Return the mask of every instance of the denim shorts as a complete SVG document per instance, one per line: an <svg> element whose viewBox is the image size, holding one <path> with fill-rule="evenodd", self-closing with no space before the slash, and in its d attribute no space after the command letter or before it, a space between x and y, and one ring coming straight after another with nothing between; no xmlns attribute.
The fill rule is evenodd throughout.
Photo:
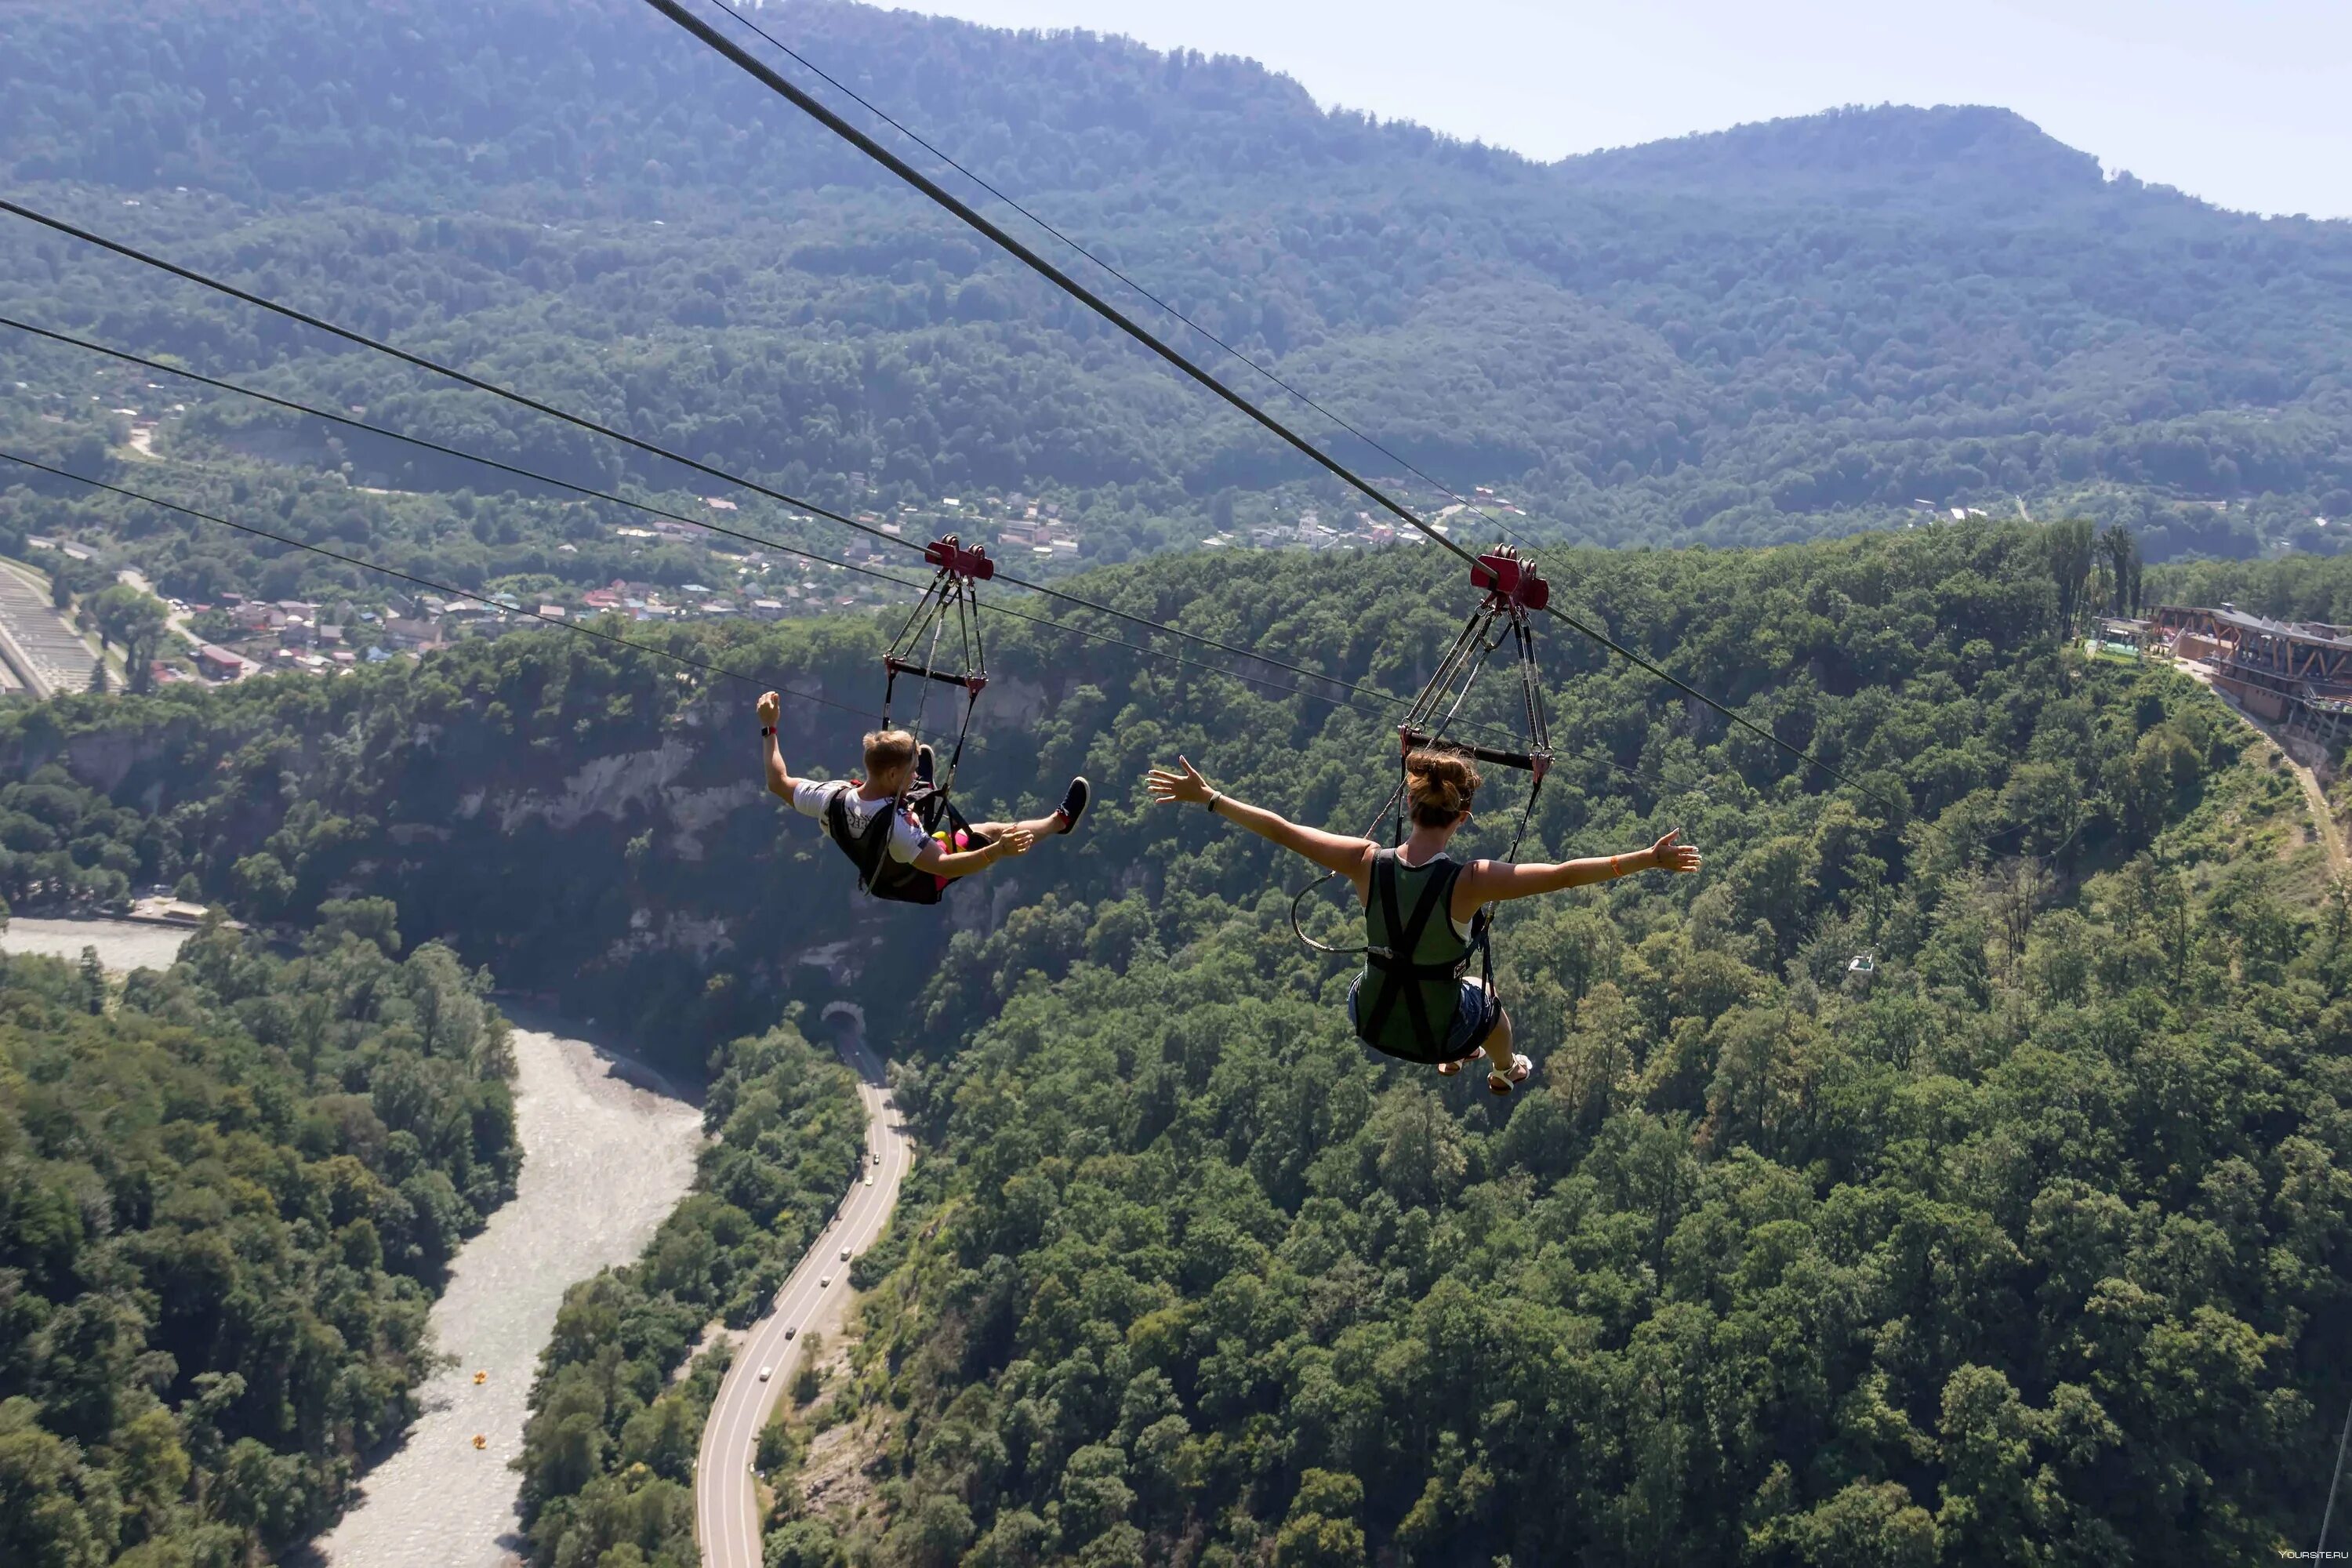
<svg viewBox="0 0 2352 1568"><path fill-rule="evenodd" d="M1470 976L1460 980L1460 995L1444 1043L1444 1060L1458 1060L1481 1048L1502 1013L1496 994ZM1347 1012L1352 1026L1358 1020L1359 992L1367 975L1360 973L1347 995Z"/></svg>

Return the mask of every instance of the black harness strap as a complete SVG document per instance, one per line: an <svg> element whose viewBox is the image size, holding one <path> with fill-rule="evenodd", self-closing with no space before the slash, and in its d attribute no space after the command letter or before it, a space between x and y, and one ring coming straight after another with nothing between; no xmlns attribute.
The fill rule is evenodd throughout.
<svg viewBox="0 0 2352 1568"><path fill-rule="evenodd" d="M826 826L828 834L851 859L858 873L860 890L870 892L881 862L887 855L896 802L875 813L862 827L853 826L845 803L848 791L836 788L826 801Z"/></svg>
<svg viewBox="0 0 2352 1568"><path fill-rule="evenodd" d="M848 790L836 791L827 802L824 820L829 836L857 869L861 891L884 901L928 904L941 902L945 885L940 877L912 863L897 861L888 851L898 813L908 812L927 838L945 835L950 846L969 838L972 847L987 843L944 794L919 784L883 806L861 828L852 824L847 806Z"/></svg>
<svg viewBox="0 0 2352 1568"><path fill-rule="evenodd" d="M1461 977L1468 954L1444 963L1423 963L1412 959L1433 917L1447 904L1461 868L1449 860L1446 870L1430 879L1409 919L1402 917L1398 895L1398 856L1393 848L1377 853L1371 877L1374 894L1381 905L1391 944L1387 950L1367 947L1367 966L1380 976L1380 986L1368 1009L1360 1009L1360 1036L1375 1043L1402 999L1417 1048L1429 1059L1435 1059L1443 1042L1428 1014L1420 987L1423 982Z"/></svg>

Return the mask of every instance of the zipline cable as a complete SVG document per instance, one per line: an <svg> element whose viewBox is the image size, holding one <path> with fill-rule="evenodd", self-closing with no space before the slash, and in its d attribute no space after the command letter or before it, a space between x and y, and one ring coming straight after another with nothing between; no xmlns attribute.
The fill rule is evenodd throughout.
<svg viewBox="0 0 2352 1568"><path fill-rule="evenodd" d="M83 475L0 448L0 459L131 500L191 517L453 596L462 597L502 610L509 608L487 595L438 582ZM590 625L528 611L517 612L530 617L590 637L635 649L690 668L767 690L767 682L741 672L603 630ZM863 718L877 717L870 710L806 691L777 687L778 693L843 710Z"/></svg>
<svg viewBox="0 0 2352 1568"><path fill-rule="evenodd" d="M0 210L239 300L601 436L893 545L920 552L921 544L580 416L274 300L0 196ZM1165 635L1214 648L1236 658L1253 659L1390 705L1402 700L1397 695L1360 686L1263 652L1162 624L1068 593L998 571L998 581Z"/></svg>
<svg viewBox="0 0 2352 1568"><path fill-rule="evenodd" d="M2347 1442L2352 1444L2352 1402L2347 1402L2346 1419L2341 1433L2317 1542L2312 1554L2315 1559L2324 1560L2338 1487L2342 1475Z"/></svg>
<svg viewBox="0 0 2352 1568"><path fill-rule="evenodd" d="M646 4L1032 268L1042 277L1332 475L1468 563L1475 563L1475 554L1187 357L918 169L717 30L677 0L646 0ZM1727 721L1873 800L1876 794L1827 763L1554 605L1547 613L1630 663L1720 714Z"/></svg>
<svg viewBox="0 0 2352 1568"><path fill-rule="evenodd" d="M724 14L783 53L798 64L1139 295L1303 405L1529 549L1535 544L1482 507L1411 461L1239 348L1233 345L1161 296L835 77L733 5L721 5Z"/></svg>
<svg viewBox="0 0 2352 1568"><path fill-rule="evenodd" d="M327 421L479 465L520 479L554 487L753 545L916 591L922 583L833 558L782 542L455 447L383 426L207 375L85 339L0 315L0 325L255 400L294 413ZM983 611L1122 648L1192 669L1221 675L1274 691L1381 717L1376 711L1347 700L1191 659L1070 623L1028 614L990 599L980 604Z"/></svg>
<svg viewBox="0 0 2352 1568"><path fill-rule="evenodd" d="M900 547L920 551L920 545L872 526L862 523L824 507L790 495L715 467L691 458L652 442L614 429L600 423L559 408L465 372L456 369L309 313L173 262L123 242L112 239L4 197L0 197L0 209L82 242L120 256L278 315L327 332L331 335L455 381L580 428L621 441L626 445L735 486L767 497L791 509L803 511ZM1304 677L1310 680L1325 683L1390 706L1399 704L1403 700L1393 694L1373 688L1369 688L1268 655L1260 650L1243 647L1201 634L1165 625L1126 611L1039 584L1031 583L1000 571L998 574L999 580L1055 600L1169 636L1214 648L1236 658L1257 660ZM1060 621L1026 616L1001 606L993 606L1000 613L1032 621L1036 624L1069 631L1174 662L1228 675L1235 679L1280 690L1286 690L1352 708L1357 705L1292 688L1284 688L1277 683L1211 666L1202 666L1172 654L1143 647ZM1702 700L1722 711L1734 722L1757 732L1774 744L1810 761L1810 755L1801 752L1727 709L1704 694L1685 686L1675 678L1657 669L1637 655L1620 649L1627 658L1643 668L1650 669L1669 683L1691 691ZM719 534L740 539L744 542L809 556L811 552L795 551L791 547L737 531L704 520L678 517L675 514L663 514ZM1132 333L1139 335L1143 341L1154 346L1197 378L1203 378L1206 374L1178 355L1160 345L1108 306L1100 307ZM303 412L331 420L337 420L396 439L408 440L425 446L421 437L413 437L303 405L294 405ZM452 448L436 447L451 455L495 467L503 467L519 475L561 487L579 489L569 482L521 470ZM1420 522L1418 519L1383 498L1384 501L1424 533L1458 556L1469 558L1462 547ZM1610 770L1636 782L1649 784L1658 783L1632 771L1612 759L1592 754L1589 760L1597 762ZM1318 460L1343 474L1348 473L1297 437L1286 434L1286 438L1317 457ZM1612 647L1617 645L1584 627L1571 617L1565 616L1555 605L1551 612ZM845 568L908 586L912 585L900 579L855 567ZM154 367L202 381L208 379L154 362ZM1212 380L1208 384L1245 407L1253 407ZM625 506L640 506L623 498L604 496L603 492L591 492L605 499L611 499ZM1819 766L1849 784L1853 782L1827 768L1827 764L1815 763ZM297 541L283 541L299 548L318 549ZM233 391L247 392L250 390L227 384L219 384ZM98 351L121 356L120 351L99 348ZM1269 416L1258 414L1261 422L1273 424ZM479 599L479 595L463 593L461 596ZM1049 265L1038 260L1035 265L1050 269ZM173 503L158 501L154 504L169 507ZM1003 243L1018 247L1008 237ZM367 566L371 563L354 561L353 564ZM974 216L974 220L984 225L986 221ZM568 621L553 624L574 625ZM226 524L241 528L246 525ZM629 646L645 646L629 642ZM827 561L826 564L841 564ZM258 531L247 528L246 531ZM332 555L332 552L320 552ZM1867 795L1872 792L1862 790Z"/></svg>
<svg viewBox="0 0 2352 1568"><path fill-rule="evenodd" d="M694 517L455 447L352 416L343 415L0 314L0 324L49 341L120 360L152 372L167 374L295 413L407 444L515 477L628 508L654 517L692 526L769 550L907 587L920 587L920 584Z"/></svg>

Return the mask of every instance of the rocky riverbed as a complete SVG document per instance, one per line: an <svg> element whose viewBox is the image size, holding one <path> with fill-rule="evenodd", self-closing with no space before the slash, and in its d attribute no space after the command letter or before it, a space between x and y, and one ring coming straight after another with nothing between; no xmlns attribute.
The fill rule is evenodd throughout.
<svg viewBox="0 0 2352 1568"><path fill-rule="evenodd" d="M519 1477L507 1465L520 1451L528 1388L566 1287L604 1267L632 1260L688 1188L700 1140L699 1111L649 1074L593 1044L544 1028L517 1028L514 1037L518 1126L526 1158L516 1194L457 1255L448 1287L430 1314L438 1348L457 1361L419 1390L423 1414L403 1440L362 1476L360 1501L306 1556L336 1568L488 1568L515 1562ZM182 928L119 921L13 920L0 938L0 951L47 952L72 960L92 946L110 971L167 967L188 931Z"/></svg>
<svg viewBox="0 0 2352 1568"><path fill-rule="evenodd" d="M76 961L85 947L98 947L101 963L110 970L122 973L136 968L168 969L181 945L191 933L191 928L128 921L12 918L0 937L0 951L40 953Z"/></svg>
<svg viewBox="0 0 2352 1568"><path fill-rule="evenodd" d="M530 1383L566 1287L604 1267L632 1261L688 1187L700 1139L699 1112L685 1100L638 1085L645 1079L583 1040L519 1027L514 1037L519 1127L526 1158L517 1194L461 1251L432 1319L438 1347L457 1360L419 1391L424 1412L400 1446L362 1478L361 1500L318 1548L331 1568L404 1568L412 1563L488 1568L515 1561L519 1478L508 1463L519 1454Z"/></svg>

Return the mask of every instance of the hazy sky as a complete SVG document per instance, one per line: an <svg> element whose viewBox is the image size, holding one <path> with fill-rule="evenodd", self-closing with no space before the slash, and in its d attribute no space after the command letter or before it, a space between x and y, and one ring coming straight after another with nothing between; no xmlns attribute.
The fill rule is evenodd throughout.
<svg viewBox="0 0 2352 1568"><path fill-rule="evenodd" d="M1544 159L1852 103L1988 103L2011 108L2105 165L2239 209L2352 217L2352 0L1675 0L1670 4L1545 0L929 0L912 8L1013 27L1087 27L1169 47L1248 55L1296 78L1319 100L1403 118Z"/></svg>

